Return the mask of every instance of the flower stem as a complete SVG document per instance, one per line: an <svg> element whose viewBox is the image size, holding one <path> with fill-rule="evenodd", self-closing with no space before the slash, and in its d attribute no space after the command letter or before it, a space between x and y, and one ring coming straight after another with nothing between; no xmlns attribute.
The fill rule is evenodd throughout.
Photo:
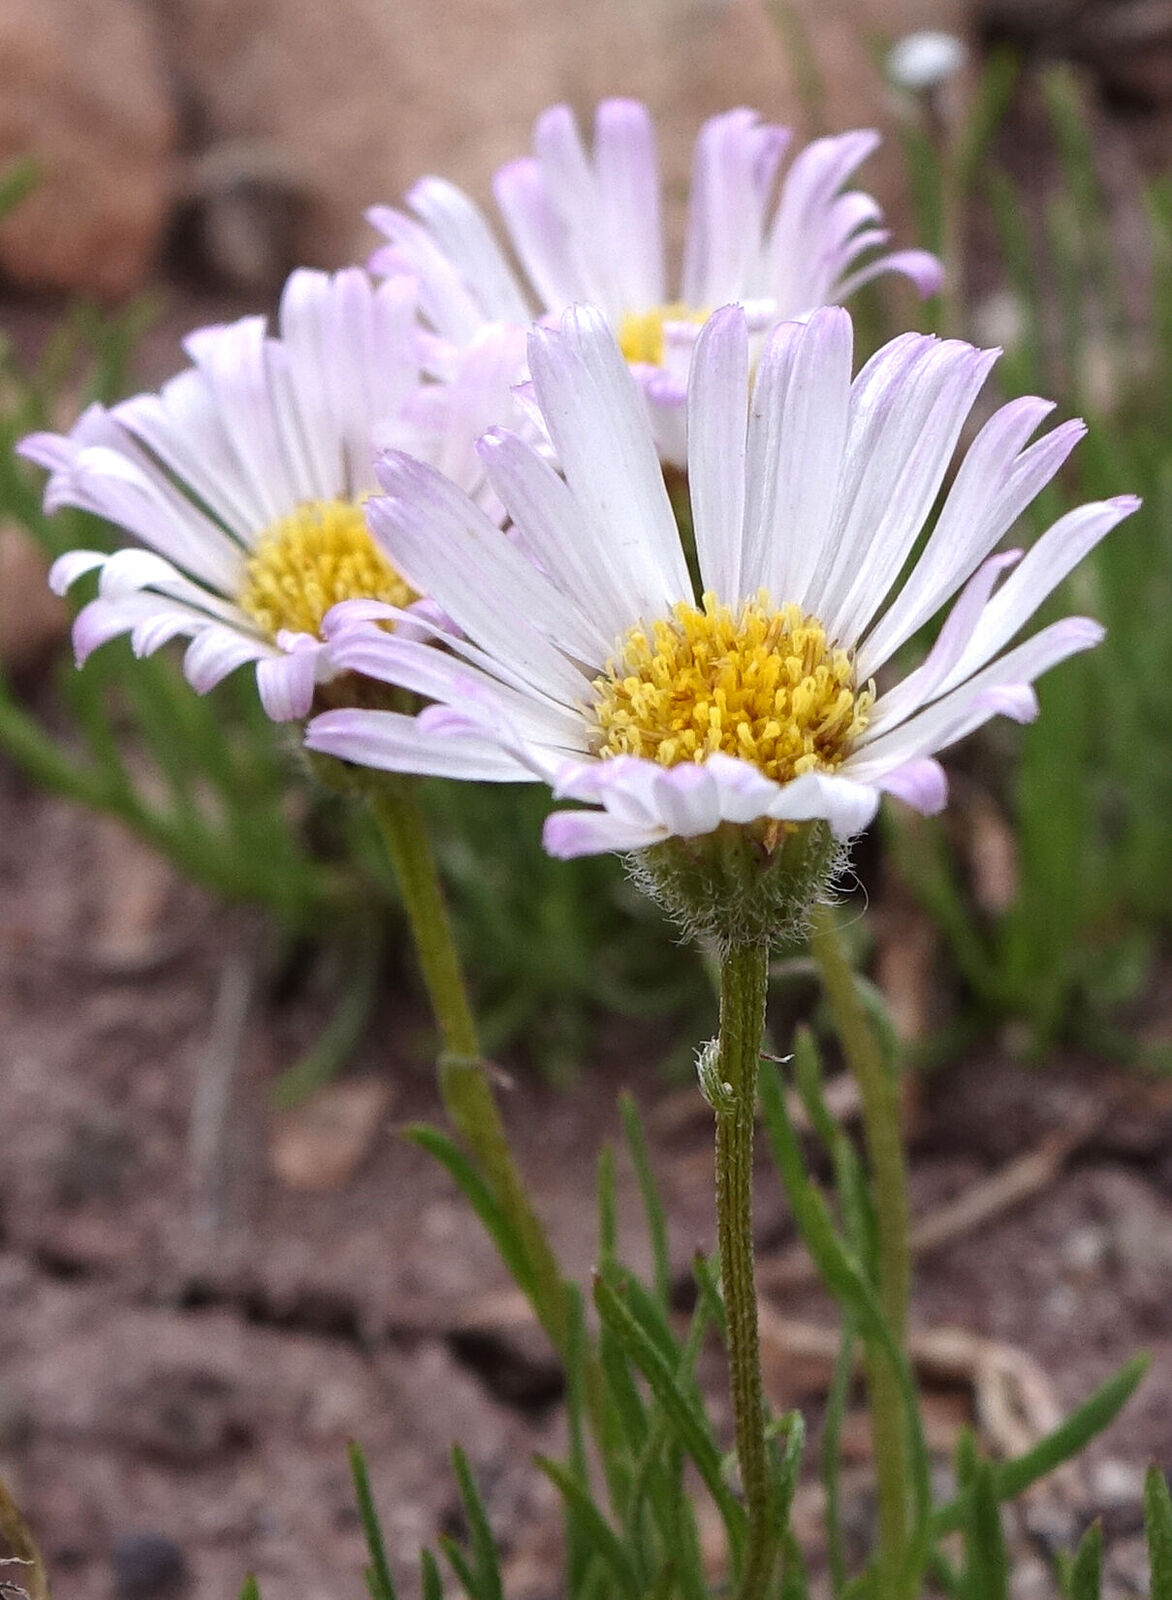
<svg viewBox="0 0 1172 1600"><path fill-rule="evenodd" d="M752 1216L752 1177L757 1083L764 1020L769 948L762 943L730 947L722 957L718 1060L719 1088L716 1098L716 1196L721 1275L727 1317L730 1384L735 1425L737 1458L748 1517L738 1600L763 1600L774 1568L778 1539L771 1468L765 1431L765 1413L759 1347Z"/></svg>
<svg viewBox="0 0 1172 1600"><path fill-rule="evenodd" d="M559 1267L542 1224L533 1209L509 1147L506 1131L487 1075L415 780L408 776L384 775L369 799L396 873L442 1044L438 1067L439 1087L448 1116L478 1160L496 1198L521 1241L534 1284L534 1309L558 1353L566 1356L569 1334L566 1294Z"/></svg>
<svg viewBox="0 0 1172 1600"><path fill-rule="evenodd" d="M885 1063L856 986L832 912L825 906L814 910L811 945L837 1026L844 1056L859 1087L866 1144L871 1169L878 1224L879 1300L895 1346L902 1356L905 1346L910 1277L909 1216L898 1079ZM882 1352L871 1348L866 1361L879 1506L880 1538L880 1593L891 1593L906 1554L909 1486L907 1439L899 1372Z"/></svg>

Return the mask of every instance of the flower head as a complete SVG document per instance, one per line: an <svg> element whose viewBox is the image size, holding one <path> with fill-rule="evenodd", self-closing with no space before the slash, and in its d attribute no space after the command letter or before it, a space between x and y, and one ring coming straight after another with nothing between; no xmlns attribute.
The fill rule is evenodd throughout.
<svg viewBox="0 0 1172 1600"><path fill-rule="evenodd" d="M392 451L376 468L385 495L370 502L369 523L398 572L437 600L463 633L435 629L433 644L375 631L341 607L330 621L339 664L413 690L434 703L414 719L381 712L330 711L308 725L310 748L383 769L516 781L542 777L558 795L597 809L557 811L546 821L545 844L554 855L652 851L670 841L732 835L736 851L772 860L800 824L817 820L840 842L862 830L887 791L930 813L947 798L937 752L1000 712L1025 721L1037 711L1031 682L1048 667L1100 640L1099 624L1077 616L1054 623L1007 650L1027 620L1082 556L1138 504L1130 496L1082 507L1061 518L1026 554L991 553L1074 447L1084 428L1070 421L1029 444L1050 403L1025 397L998 409L968 448L916 563L901 577L944 484L962 430L997 353L910 333L886 345L852 380L852 322L837 308L773 330L750 383L749 329L742 309L730 306L708 320L695 347L688 400L688 467L699 581L694 586L639 397L610 327L595 309L579 308L529 338L534 390L564 476L513 433L494 429L479 444L488 475L515 526L509 540L455 486L424 464ZM896 651L954 596L958 596L924 664L880 693L874 681Z"/></svg>
<svg viewBox="0 0 1172 1600"><path fill-rule="evenodd" d="M758 330L847 298L857 286L883 272L903 273L926 295L939 288L941 268L936 258L918 249L875 255L889 238L876 200L843 186L880 141L873 131L858 131L816 141L800 151L782 173L792 134L742 108L706 121L696 141L682 272L669 287L654 128L645 105L617 98L598 105L592 151L587 153L569 107L553 107L536 120L532 154L501 167L494 181L496 198L525 279L514 274L480 210L459 190L439 177L424 178L406 197L410 213L378 206L369 215L390 242L371 259L374 271L409 271L419 276L423 311L443 338L459 344L487 318L527 321L536 313L559 314L575 302L590 302L603 309L627 357L642 373L662 453L683 465L682 409L690 356L699 328L713 310L736 300L745 303Z"/></svg>
<svg viewBox="0 0 1172 1600"><path fill-rule="evenodd" d="M184 666L191 685L203 693L243 663L254 663L265 709L278 720L307 714L316 683L333 672L321 634L321 619L338 601L363 598L406 608L420 597L366 531L362 502L375 486L372 463L376 444L396 444L429 457L499 515L472 445L480 431L504 414L525 353L518 330L485 327L461 354L448 384L423 382L413 283L404 277L377 285L356 268L333 275L301 270L289 278L279 310L279 337L270 337L260 316L197 331L185 343L192 365L156 393L86 410L69 435L38 433L22 441L21 454L49 469L45 509L75 506L113 522L142 542L111 554L76 549L55 562L49 581L62 593L87 571L99 571L98 596L80 611L73 630L78 661L118 634L129 633L136 653L149 654L177 635L190 638Z"/></svg>

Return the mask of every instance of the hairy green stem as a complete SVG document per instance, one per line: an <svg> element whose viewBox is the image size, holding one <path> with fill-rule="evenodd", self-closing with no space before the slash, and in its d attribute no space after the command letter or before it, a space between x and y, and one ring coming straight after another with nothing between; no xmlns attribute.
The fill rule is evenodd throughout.
<svg viewBox="0 0 1172 1600"><path fill-rule="evenodd" d="M895 1346L902 1356L905 1348L910 1277L909 1216L898 1079L884 1061L844 951L834 916L826 906L814 911L811 945L839 1034L844 1056L860 1090L864 1131L878 1219L879 1300ZM908 1534L909 1471L906 1421L898 1371L880 1349L868 1348L866 1364L879 1504L880 1540L880 1594L893 1593L906 1553Z"/></svg>
<svg viewBox="0 0 1172 1600"><path fill-rule="evenodd" d="M443 1044L439 1062L439 1086L448 1116L479 1162L492 1191L519 1236L532 1273L535 1311L560 1356L567 1355L569 1332L567 1298L560 1270L544 1229L532 1207L511 1152L501 1115L486 1071L415 779L386 774L369 798L396 873L428 994Z"/></svg>
<svg viewBox="0 0 1172 1600"><path fill-rule="evenodd" d="M752 1176L757 1084L764 1021L769 949L764 943L732 947L722 956L718 1069L719 1083L714 1094L716 1118L716 1201L722 1284L726 1311L730 1385L736 1436L736 1451L747 1514L747 1527L737 1600L762 1600L769 1585L777 1554L778 1532L768 1445L759 1346L752 1215Z"/></svg>

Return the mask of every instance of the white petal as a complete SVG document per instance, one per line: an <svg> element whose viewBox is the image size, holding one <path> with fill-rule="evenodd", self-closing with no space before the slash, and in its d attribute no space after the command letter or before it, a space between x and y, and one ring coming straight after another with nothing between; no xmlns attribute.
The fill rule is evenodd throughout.
<svg viewBox="0 0 1172 1600"><path fill-rule="evenodd" d="M1032 699L1023 699L1017 692L1060 661L1100 643L1105 630L1089 618L1069 617L1044 629L904 723L882 732L872 741L865 732L841 769L844 776L864 782L879 781L894 769L943 749L997 714L1018 714L1032 705Z"/></svg>
<svg viewBox="0 0 1172 1600"><path fill-rule="evenodd" d="M811 582L832 529L835 507L833 490L841 475L851 389L852 328L849 315L838 307L818 311L806 324L782 324L773 332L760 361L753 392L748 445L748 501L746 509L746 537L741 580L746 595L764 585L778 604L793 602L809 608Z"/></svg>
<svg viewBox="0 0 1172 1600"><path fill-rule="evenodd" d="M868 724L871 736L876 737L884 728L905 720L915 711L945 690L955 667L965 653L1000 574L1021 559L1021 551L1014 550L991 558L974 574L950 612L933 647L923 664L878 700Z"/></svg>
<svg viewBox="0 0 1172 1600"><path fill-rule="evenodd" d="M1017 569L985 609L967 647L942 686L944 690L963 682L1001 649L1072 570L1116 525L1137 510L1140 502L1135 496L1121 496L1114 500L1080 507L1064 516L1035 543Z"/></svg>
<svg viewBox="0 0 1172 1600"><path fill-rule="evenodd" d="M838 840L848 840L862 831L872 820L878 807L879 795L877 789L844 776L821 773L807 773L780 787L778 795L769 808L768 815L777 820L799 821L825 820Z"/></svg>
<svg viewBox="0 0 1172 1600"><path fill-rule="evenodd" d="M567 312L558 331L537 328L530 336L530 364L537 395L569 487L599 536L616 542L638 585L630 596L631 618L662 613L692 592L678 532L644 410L630 372L604 319L591 307L576 307Z"/></svg>
<svg viewBox="0 0 1172 1600"><path fill-rule="evenodd" d="M1059 468L1086 428L1078 422L1064 424L1026 449L1022 448L1043 418L1053 409L1051 402L1025 396L1000 408L982 429L964 456L934 529L909 578L859 651L858 668L861 677L869 678L974 571Z"/></svg>
<svg viewBox="0 0 1172 1600"><path fill-rule="evenodd" d="M398 452L391 452L380 460L379 476L393 498L368 501L367 520L373 534L384 544L397 570L419 591L432 596L468 635L543 691L570 704L587 693L588 681L569 661L563 649L588 660L595 639L571 601L558 592L458 488L433 469Z"/></svg>
<svg viewBox="0 0 1172 1600"><path fill-rule="evenodd" d="M508 720L526 738L562 747L585 748L585 726L581 714L542 700L494 677L485 667L453 656L430 645L376 629L353 629L330 640L329 659L334 671L351 671L374 680L393 684L433 700L458 706L469 700L482 701L499 721Z"/></svg>
<svg viewBox="0 0 1172 1600"><path fill-rule="evenodd" d="M200 693L206 693L239 666L262 659L274 653L272 647L254 637L248 637L217 623L202 628L188 647L184 660L184 672L191 685Z"/></svg>
<svg viewBox="0 0 1172 1600"><path fill-rule="evenodd" d="M376 205L365 214L372 225L393 242L391 251L377 251L370 264L371 271L413 275L418 282L421 312L438 332L462 347L494 312L477 297L476 286L465 282L457 269L424 226L394 208Z"/></svg>
<svg viewBox="0 0 1172 1600"><path fill-rule="evenodd" d="M745 498L747 399L749 388L748 337L744 315L739 307L728 307L711 317L701 331L695 347L689 387L687 418L688 475L697 553L703 591L712 591L728 605L743 594L741 572Z"/></svg>
<svg viewBox="0 0 1172 1600"><path fill-rule="evenodd" d="M539 562L562 592L575 596L586 621L597 629L597 650L588 660L602 667L632 618L631 595L636 578L626 564L618 544L596 536L580 512L567 485L539 454L509 430L495 428L484 435L477 446L490 481L533 557Z"/></svg>
<svg viewBox="0 0 1172 1600"><path fill-rule="evenodd" d="M835 298L846 299L867 283L884 274L891 273L905 277L911 282L922 299L927 299L939 292L944 279L944 267L940 259L929 252L917 249L905 249L880 256L837 284L835 288Z"/></svg>
<svg viewBox="0 0 1172 1600"><path fill-rule="evenodd" d="M425 177L412 188L407 197L407 205L426 225L447 256L458 268L466 282L476 285L481 304L492 318L518 322L529 322L532 314L524 293L495 239L483 213L459 188L442 178Z"/></svg>
<svg viewBox="0 0 1172 1600"><path fill-rule="evenodd" d="M536 160L524 156L500 168L493 179L494 193L517 255L545 310L557 314L586 294L568 226L551 199Z"/></svg>
<svg viewBox="0 0 1172 1600"><path fill-rule="evenodd" d="M886 597L923 526L942 483L964 423L997 353L976 350L958 341L922 341L908 366L899 361L886 374L887 382L865 385L862 405L852 390L852 416L846 452L847 469L834 532L827 546L834 549L834 565L822 593L811 593L811 605L836 639L849 642L856 640Z"/></svg>

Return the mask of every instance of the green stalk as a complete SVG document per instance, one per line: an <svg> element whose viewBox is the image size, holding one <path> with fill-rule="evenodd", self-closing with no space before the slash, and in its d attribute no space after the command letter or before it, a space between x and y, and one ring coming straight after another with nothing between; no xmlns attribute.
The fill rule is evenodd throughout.
<svg viewBox="0 0 1172 1600"><path fill-rule="evenodd" d="M718 1081L713 1096L716 1118L716 1200L719 1244L737 1458L748 1518L737 1600L761 1600L768 1588L777 1556L778 1531L768 1446L759 1347L752 1214L752 1182L757 1083L765 1010L769 948L762 943L729 947L721 961L720 1027L717 1062Z"/></svg>
<svg viewBox="0 0 1172 1600"><path fill-rule="evenodd" d="M832 912L821 906L813 914L811 945L835 1020L844 1056L860 1090L865 1138L872 1177L879 1232L879 1301L895 1347L902 1355L905 1349L910 1276L909 1217L898 1082L884 1061L854 981ZM869 1346L866 1361L880 1521L879 1593L895 1595L907 1548L909 1485L907 1432L898 1370L881 1350Z"/></svg>
<svg viewBox="0 0 1172 1600"><path fill-rule="evenodd" d="M384 775L370 795L370 803L395 870L442 1044L438 1067L439 1087L448 1116L479 1162L488 1183L519 1236L532 1273L535 1288L534 1309L560 1356L566 1356L569 1333L566 1296L561 1274L544 1229L532 1207L510 1149L507 1136L485 1067L415 779L407 776Z"/></svg>

